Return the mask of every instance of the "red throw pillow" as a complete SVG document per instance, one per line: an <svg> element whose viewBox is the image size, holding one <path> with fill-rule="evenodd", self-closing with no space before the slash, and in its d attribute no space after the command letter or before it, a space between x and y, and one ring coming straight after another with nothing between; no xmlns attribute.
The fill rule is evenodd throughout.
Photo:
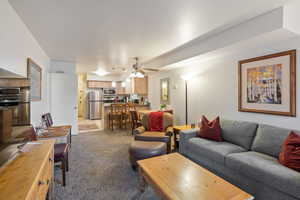
<svg viewBox="0 0 300 200"><path fill-rule="evenodd" d="M151 112L149 115L149 119L150 131L157 131L162 132L164 130L163 123L163 118L164 112Z"/></svg>
<svg viewBox="0 0 300 200"><path fill-rule="evenodd" d="M220 125L220 118L218 117L212 121L210 121L204 116L202 116L201 124L199 134L198 132L198 136L203 138L212 140L220 142L223 141L221 128Z"/></svg>
<svg viewBox="0 0 300 200"><path fill-rule="evenodd" d="M286 139L282 147L282 150L279 156L279 162L283 165L287 167L295 170L300 172L300 136L293 132L292 131Z"/></svg>

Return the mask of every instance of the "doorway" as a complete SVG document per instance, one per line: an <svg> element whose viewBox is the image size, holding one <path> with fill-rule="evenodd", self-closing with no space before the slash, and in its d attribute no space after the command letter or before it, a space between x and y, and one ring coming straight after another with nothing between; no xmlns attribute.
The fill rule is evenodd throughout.
<svg viewBox="0 0 300 200"><path fill-rule="evenodd" d="M85 73L80 73L82 74L78 74L78 114L77 112L78 120L78 127L79 133L85 133L93 131L98 131L103 129L102 126L102 120L90 120L88 117L88 102L87 95L89 90L87 87L87 81L88 75Z"/></svg>

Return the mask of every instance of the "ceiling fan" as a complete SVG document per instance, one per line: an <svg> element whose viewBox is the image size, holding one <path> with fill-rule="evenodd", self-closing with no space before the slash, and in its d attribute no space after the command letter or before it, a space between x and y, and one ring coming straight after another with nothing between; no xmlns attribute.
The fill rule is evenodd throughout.
<svg viewBox="0 0 300 200"><path fill-rule="evenodd" d="M133 71L130 76L131 77L136 77L140 78L144 77L147 72L148 71L153 72L157 72L161 70L157 69L151 68L142 67L139 63L139 59L138 57L134 57L135 63L132 67L133 67Z"/></svg>

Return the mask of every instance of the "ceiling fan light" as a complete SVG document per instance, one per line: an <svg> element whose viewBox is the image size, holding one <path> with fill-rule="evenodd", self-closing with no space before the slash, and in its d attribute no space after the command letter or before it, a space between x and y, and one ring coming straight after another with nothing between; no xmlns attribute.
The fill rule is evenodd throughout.
<svg viewBox="0 0 300 200"><path fill-rule="evenodd" d="M132 72L129 77L132 78L144 78L144 76L141 72L135 71L136 72Z"/></svg>

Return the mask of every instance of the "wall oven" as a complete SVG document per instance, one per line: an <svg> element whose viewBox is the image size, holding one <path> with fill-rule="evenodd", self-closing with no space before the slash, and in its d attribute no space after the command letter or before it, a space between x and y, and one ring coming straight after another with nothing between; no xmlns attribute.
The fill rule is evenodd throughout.
<svg viewBox="0 0 300 200"><path fill-rule="evenodd" d="M0 88L0 106L5 106L3 107L12 106L17 106L19 103L21 98L20 95L20 88Z"/></svg>
<svg viewBox="0 0 300 200"><path fill-rule="evenodd" d="M0 107L4 107L12 109L13 115L13 125L16 126L26 125L30 125L30 92L29 88L24 87L20 88L0 88Z"/></svg>

